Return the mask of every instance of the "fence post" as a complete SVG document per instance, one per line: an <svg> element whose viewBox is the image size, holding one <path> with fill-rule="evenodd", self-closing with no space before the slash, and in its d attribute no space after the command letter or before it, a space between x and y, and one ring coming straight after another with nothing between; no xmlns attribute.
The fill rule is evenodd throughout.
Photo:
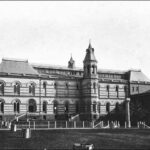
<svg viewBox="0 0 150 150"><path fill-rule="evenodd" d="M56 127L56 120L55 122L55 129Z"/></svg>
<svg viewBox="0 0 150 150"><path fill-rule="evenodd" d="M126 127L126 120L125 122L125 129Z"/></svg>
<svg viewBox="0 0 150 150"><path fill-rule="evenodd" d="M76 121L74 121L74 128L76 128Z"/></svg>
<svg viewBox="0 0 150 150"><path fill-rule="evenodd" d="M66 123L66 129L68 125L67 124L67 120Z"/></svg>
<svg viewBox="0 0 150 150"><path fill-rule="evenodd" d="M137 122L137 128L139 128L139 122Z"/></svg>

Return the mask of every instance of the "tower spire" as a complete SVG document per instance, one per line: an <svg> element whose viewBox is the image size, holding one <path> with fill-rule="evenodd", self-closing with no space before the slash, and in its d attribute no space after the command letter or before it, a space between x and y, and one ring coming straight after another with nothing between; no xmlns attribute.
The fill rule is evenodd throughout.
<svg viewBox="0 0 150 150"><path fill-rule="evenodd" d="M89 47L87 48L92 49L91 43L91 39L89 39Z"/></svg>

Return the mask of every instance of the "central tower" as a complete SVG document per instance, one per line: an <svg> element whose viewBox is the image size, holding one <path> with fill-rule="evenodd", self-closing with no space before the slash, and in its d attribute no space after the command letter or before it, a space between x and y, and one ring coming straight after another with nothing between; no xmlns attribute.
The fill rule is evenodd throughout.
<svg viewBox="0 0 150 150"><path fill-rule="evenodd" d="M97 61L94 54L94 47L93 49L90 42L89 45L87 49L86 50L86 54L85 58L83 62L84 69L84 73L82 83L82 97L80 107L81 105L80 112L81 112L80 117L81 120L92 120L97 118L97 110L98 92L98 82L97 65Z"/></svg>

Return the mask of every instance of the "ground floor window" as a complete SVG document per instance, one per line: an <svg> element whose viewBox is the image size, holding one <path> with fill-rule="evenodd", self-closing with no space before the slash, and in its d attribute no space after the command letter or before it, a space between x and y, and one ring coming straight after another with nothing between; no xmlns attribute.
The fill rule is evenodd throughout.
<svg viewBox="0 0 150 150"><path fill-rule="evenodd" d="M14 112L19 113L20 111L20 102L19 101L15 101L14 104Z"/></svg>
<svg viewBox="0 0 150 150"><path fill-rule="evenodd" d="M47 113L47 102L45 100L43 103L43 112L46 113Z"/></svg>
<svg viewBox="0 0 150 150"><path fill-rule="evenodd" d="M36 112L37 109L36 102L34 99L30 99L29 101L29 105L28 108L29 112L32 112L30 113L35 112Z"/></svg>

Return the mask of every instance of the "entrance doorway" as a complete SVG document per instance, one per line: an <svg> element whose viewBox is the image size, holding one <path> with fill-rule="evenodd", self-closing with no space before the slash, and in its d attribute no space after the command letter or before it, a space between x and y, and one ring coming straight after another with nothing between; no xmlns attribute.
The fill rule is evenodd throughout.
<svg viewBox="0 0 150 150"><path fill-rule="evenodd" d="M36 105L36 101L34 99L30 99L29 101L29 105L28 109L30 113L36 112L36 108L37 110Z"/></svg>

